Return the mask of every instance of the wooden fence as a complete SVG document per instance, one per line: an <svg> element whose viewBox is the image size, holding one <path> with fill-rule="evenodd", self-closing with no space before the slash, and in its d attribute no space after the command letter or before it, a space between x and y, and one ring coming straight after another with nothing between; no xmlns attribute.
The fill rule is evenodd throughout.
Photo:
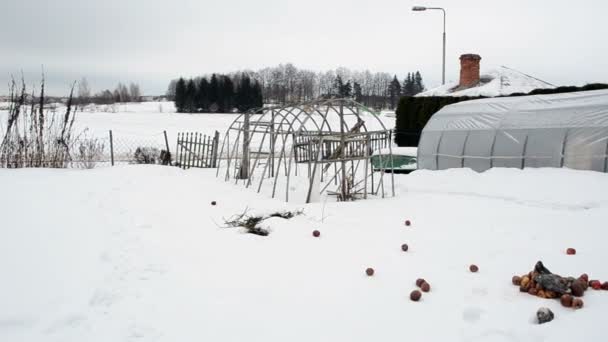
<svg viewBox="0 0 608 342"><path fill-rule="evenodd" d="M217 165L219 137L219 132L216 131L213 137L205 135L201 133L178 133L177 139L176 160L176 165L184 169L192 167L203 168L215 168Z"/></svg>

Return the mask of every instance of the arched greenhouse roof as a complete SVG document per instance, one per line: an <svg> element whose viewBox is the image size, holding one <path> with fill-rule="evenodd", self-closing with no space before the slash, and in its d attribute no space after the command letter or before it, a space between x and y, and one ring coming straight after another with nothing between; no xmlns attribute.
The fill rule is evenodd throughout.
<svg viewBox="0 0 608 342"><path fill-rule="evenodd" d="M418 152L418 162L419 168L432 170L459 167L468 167L478 171L483 171L491 167L565 167L606 172L607 167L608 137L608 90L558 94L486 99L462 102L444 107L431 118L422 132Z"/></svg>

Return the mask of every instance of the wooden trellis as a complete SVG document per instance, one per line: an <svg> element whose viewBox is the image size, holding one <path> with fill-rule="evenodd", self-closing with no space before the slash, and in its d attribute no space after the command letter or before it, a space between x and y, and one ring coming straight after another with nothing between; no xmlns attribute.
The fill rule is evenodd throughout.
<svg viewBox="0 0 608 342"><path fill-rule="evenodd" d="M291 177L308 177L308 189L306 202L317 201L321 193L337 196L338 201L347 201L374 195L385 197L385 180L384 171L374 177L374 170L370 162L371 155L387 147L389 154L379 155L379 159L388 158L386 165L392 165L392 131L386 128L375 112L350 99L322 99L309 102L275 107L268 107L251 111L236 118L224 136L219 153L227 158L218 163L217 175L223 174L226 181L233 179L235 183L242 182L247 188L257 181L257 191L260 192L265 182L270 182L266 188L271 189L274 198L279 187L285 191L285 200L289 202L290 182ZM374 123L380 130L368 131L366 120ZM392 172L389 179L390 194L395 195ZM297 171L299 166L304 168L306 172Z"/></svg>

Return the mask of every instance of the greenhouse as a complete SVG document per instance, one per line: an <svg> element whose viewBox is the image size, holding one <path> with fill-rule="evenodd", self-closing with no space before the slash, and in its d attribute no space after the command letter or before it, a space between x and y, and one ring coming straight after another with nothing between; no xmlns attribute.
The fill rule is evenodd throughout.
<svg viewBox="0 0 608 342"><path fill-rule="evenodd" d="M393 175L385 177L384 172L374 175L374 167L370 161L374 152L382 150L387 151L379 156L381 172L388 169L390 164L384 160L392 161L392 131L387 129L377 113L350 99L335 99L331 98L259 109L237 116L229 127L221 145L217 169L217 175L248 187L255 186L260 193L264 188L274 197L284 194L286 202L294 198L306 203L317 202L328 197L333 197L338 201L350 201L375 196L379 197L394 196ZM294 184L308 183L306 194L298 194Z"/></svg>
<svg viewBox="0 0 608 342"><path fill-rule="evenodd" d="M537 167L560 167L607 172L608 138L608 89L573 93L484 99L463 102L447 106L433 115L422 132L418 150L418 168L422 169L439 170L451 168L470 168L477 171L484 171L493 167L510 167L514 168Z"/></svg>

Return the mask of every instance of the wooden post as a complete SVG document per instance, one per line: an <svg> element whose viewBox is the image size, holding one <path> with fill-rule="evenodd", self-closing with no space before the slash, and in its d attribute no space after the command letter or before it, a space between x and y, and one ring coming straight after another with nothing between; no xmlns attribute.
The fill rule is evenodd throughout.
<svg viewBox="0 0 608 342"><path fill-rule="evenodd" d="M271 134L270 145L270 153L271 157L269 160L271 164L270 167L270 173L269 177L274 177L274 173L275 143L276 142L275 135L274 121L275 117L275 112L273 108L271 111L270 136Z"/></svg>
<svg viewBox="0 0 608 342"><path fill-rule="evenodd" d="M110 147L111 157L111 166L114 166L114 156L113 141L113 137L112 130L109 130Z"/></svg>
<svg viewBox="0 0 608 342"><path fill-rule="evenodd" d="M243 136L243 149L242 153L243 153L239 176L240 179L249 179L249 157L250 131L249 133L250 127L250 115L247 111L244 115Z"/></svg>
<svg viewBox="0 0 608 342"><path fill-rule="evenodd" d="M167 134L165 129L163 132L165 141L166 149L166 150L169 155L169 165L171 165L172 160L169 146Z"/></svg>
<svg viewBox="0 0 608 342"><path fill-rule="evenodd" d="M180 143L182 138L182 134L184 133L178 133L177 136L176 150L176 154L175 159L176 157L176 164L179 166L177 167L182 167L180 155L181 155Z"/></svg>
<svg viewBox="0 0 608 342"><path fill-rule="evenodd" d="M345 153L346 143L344 125L345 127L344 116L343 104L344 103L340 102L339 112L340 122L340 142L341 148L340 152L341 166L342 167L341 174L342 177L341 182L341 193L342 201L346 201L347 196L349 195L347 187L348 183L346 170Z"/></svg>
<svg viewBox="0 0 608 342"><path fill-rule="evenodd" d="M214 139L213 139L212 158L212 166L213 168L217 167L218 152L219 140L219 132L217 131L215 131Z"/></svg>

